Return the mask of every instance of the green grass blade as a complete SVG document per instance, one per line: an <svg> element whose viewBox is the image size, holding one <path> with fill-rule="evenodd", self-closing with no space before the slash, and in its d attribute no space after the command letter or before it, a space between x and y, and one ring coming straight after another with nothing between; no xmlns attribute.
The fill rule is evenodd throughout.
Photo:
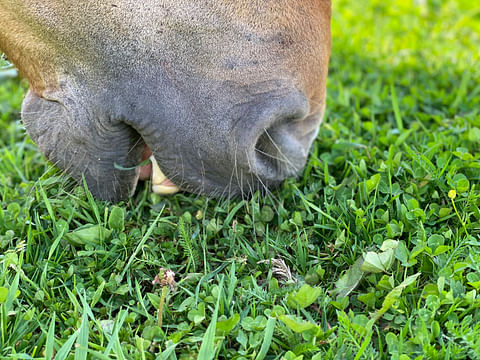
<svg viewBox="0 0 480 360"><path fill-rule="evenodd" d="M54 359L55 360L65 360L68 356L79 334L78 330L71 335L59 350L56 355Z"/></svg>
<svg viewBox="0 0 480 360"><path fill-rule="evenodd" d="M45 350L45 359L49 360L52 359L54 351L55 329L56 314L54 311L47 335Z"/></svg>
<svg viewBox="0 0 480 360"><path fill-rule="evenodd" d="M122 348L117 346L121 343L119 343L118 334L123 325L128 314L128 312L124 310L122 310L117 317L117 322L115 325L114 330L109 340L109 342L104 353L104 355L109 356L111 352L115 349L117 353L116 354L119 359L123 359L125 358L121 349Z"/></svg>
<svg viewBox="0 0 480 360"><path fill-rule="evenodd" d="M121 346L120 340L117 333L115 338L114 340L114 344L115 354L119 360L124 360L126 359Z"/></svg>
<svg viewBox="0 0 480 360"><path fill-rule="evenodd" d="M463 74L457 93L456 97L451 107L452 111L457 111L459 106L461 102L465 100L465 95L466 97L467 93L468 86L471 80L471 72L466 70Z"/></svg>
<svg viewBox="0 0 480 360"><path fill-rule="evenodd" d="M392 105L395 117L396 123L398 130L403 131L404 127L403 125L403 121L400 110L396 93L395 87L393 83L391 85L391 97Z"/></svg>
<svg viewBox="0 0 480 360"><path fill-rule="evenodd" d="M310 201L307 200L304 195L299 188L296 185L294 186L297 191L297 195L301 197L302 202L307 206L307 211L310 208L315 211L321 214L336 224L339 225L338 221Z"/></svg>
<svg viewBox="0 0 480 360"><path fill-rule="evenodd" d="M245 206L245 202L246 201L242 200L229 212L229 214L225 220L224 226L229 226L232 220L236 214L241 208Z"/></svg>
<svg viewBox="0 0 480 360"><path fill-rule="evenodd" d="M226 302L227 304L231 304L233 300L235 291L235 289L237 285L238 280L235 274L236 272L235 262L232 262L232 264L229 276L229 282L227 290L227 295Z"/></svg>
<svg viewBox="0 0 480 360"><path fill-rule="evenodd" d="M80 293L78 295L81 301L83 310L82 315L83 315L78 340L78 346L75 352L75 360L86 360L88 352L89 325L88 318L90 317L94 322L95 320L94 314L91 309L86 300L85 296Z"/></svg>
<svg viewBox="0 0 480 360"><path fill-rule="evenodd" d="M54 241L49 250L48 259L49 261L57 248L59 244L61 239L62 239L65 232L65 228L62 228L62 229Z"/></svg>
<svg viewBox="0 0 480 360"><path fill-rule="evenodd" d="M216 326L218 317L218 313L220 301L222 294L224 278L222 275L219 287L219 292L214 312L211 321L203 338L198 357L198 360L210 360L214 358L215 354L215 343L214 345Z"/></svg>
<svg viewBox="0 0 480 360"><path fill-rule="evenodd" d="M91 359L102 360L112 360L112 357L108 356L105 355L97 351L90 349L88 349L88 354L92 355L91 356Z"/></svg>
<svg viewBox="0 0 480 360"><path fill-rule="evenodd" d="M176 348L179 344L177 343L178 344L173 344L168 347L162 352L160 356L160 360L166 360L170 358L174 353Z"/></svg>
<svg viewBox="0 0 480 360"><path fill-rule="evenodd" d="M6 359L10 360L15 359L27 360L31 360L35 359L33 357L26 354L9 354L8 358L1 358L2 360Z"/></svg>
<svg viewBox="0 0 480 360"><path fill-rule="evenodd" d="M97 304L101 297L106 284L105 280L104 282L103 280L102 282L98 288L95 292L90 304L90 307L94 307Z"/></svg>
<svg viewBox="0 0 480 360"><path fill-rule="evenodd" d="M65 290L67 294L67 295L69 298L71 303L75 306L75 310L77 310L81 309L80 303L79 303L77 298L76 297L72 292L71 290L66 287L65 286Z"/></svg>
<svg viewBox="0 0 480 360"><path fill-rule="evenodd" d="M88 320L88 316L86 312L84 311L78 337L78 341L76 345L75 355L74 360L85 360L87 359L88 349L88 341L89 333Z"/></svg>
<svg viewBox="0 0 480 360"><path fill-rule="evenodd" d="M163 207L162 209L156 218L152 223L143 237L137 246L134 252L130 257L128 262L122 272L121 275L122 279L124 277L126 273L129 269L132 263L143 246L147 240L148 240L156 226L163 212Z"/></svg>
<svg viewBox="0 0 480 360"><path fill-rule="evenodd" d="M102 223L98 206L91 193L86 182L85 177L83 177L83 184L88 201L89 204L94 213L97 224L101 225Z"/></svg>
<svg viewBox="0 0 480 360"><path fill-rule="evenodd" d="M20 274L18 271L9 289L6 301L5 302L5 307L6 313L7 313L13 309L13 304L15 298L16 298L19 282Z"/></svg>
<svg viewBox="0 0 480 360"><path fill-rule="evenodd" d="M54 225L54 229L56 230L56 220L54 212L50 201L45 192L40 182L39 187L39 191L42 198L44 202L47 209L47 211Z"/></svg>
<svg viewBox="0 0 480 360"><path fill-rule="evenodd" d="M135 292L137 296L136 300L137 300L139 304L140 304L143 311L143 315L149 319L150 320L154 320L154 318L148 311L145 304L144 298L142 294L141 287L138 281L138 279L135 279Z"/></svg>
<svg viewBox="0 0 480 360"><path fill-rule="evenodd" d="M260 351L255 359L256 360L263 360L266 356L271 345L276 324L276 319L271 317L270 317L267 322L266 328L265 329L264 338Z"/></svg>
<svg viewBox="0 0 480 360"><path fill-rule="evenodd" d="M368 334L362 343L362 344L357 354L356 355L354 360L360 360L368 346L371 340L373 333L374 332L370 330Z"/></svg>

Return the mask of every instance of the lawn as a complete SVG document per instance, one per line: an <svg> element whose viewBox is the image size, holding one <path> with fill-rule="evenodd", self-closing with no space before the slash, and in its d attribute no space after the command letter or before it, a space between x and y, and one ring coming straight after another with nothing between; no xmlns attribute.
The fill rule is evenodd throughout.
<svg viewBox="0 0 480 360"><path fill-rule="evenodd" d="M333 0L333 45L329 79L327 115L302 177L290 179L268 196L255 195L250 199L219 200L183 193L168 198L150 194L147 183L128 203L112 204L95 201L85 187L76 185L45 160L27 137L18 117L26 82L10 77L12 70L0 71L0 359L198 359L401 359L480 359L480 43L480 6L471 0Z"/></svg>

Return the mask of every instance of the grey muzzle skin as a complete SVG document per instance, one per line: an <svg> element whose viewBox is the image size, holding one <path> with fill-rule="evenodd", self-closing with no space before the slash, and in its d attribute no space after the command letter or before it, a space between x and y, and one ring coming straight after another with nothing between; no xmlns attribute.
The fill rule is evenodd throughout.
<svg viewBox="0 0 480 360"><path fill-rule="evenodd" d="M316 136L323 113L310 114L309 100L288 81L274 80L243 86L233 83L188 79L189 86L180 86L167 77L144 78L138 81L142 74L137 77L120 79L108 87L82 88L77 74L75 83L64 82L59 91L39 97L30 91L24 101L22 116L27 131L47 158L77 180L85 179L91 192L100 199L111 201L123 200L132 195L137 185L139 169L132 169L141 162L142 152L146 145L151 149L161 169L170 180L184 190L214 196L243 196L252 192L276 186L287 177L297 175L305 165L310 147Z"/></svg>

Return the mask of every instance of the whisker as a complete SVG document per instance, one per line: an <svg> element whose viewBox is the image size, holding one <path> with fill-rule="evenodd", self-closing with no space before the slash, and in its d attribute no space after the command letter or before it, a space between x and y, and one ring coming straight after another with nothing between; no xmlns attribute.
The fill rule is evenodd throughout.
<svg viewBox="0 0 480 360"><path fill-rule="evenodd" d="M285 160L278 157L273 156L275 155L270 154L258 149L255 149L255 151L261 154L271 158L277 161L285 163L289 163Z"/></svg>
<svg viewBox="0 0 480 360"><path fill-rule="evenodd" d="M282 151L280 147L278 146L274 140L270 135L267 130L268 129L264 129L265 134L267 135L273 145L282 157L284 157L285 161L296 171L300 170L293 164L291 162L288 158Z"/></svg>
<svg viewBox="0 0 480 360"><path fill-rule="evenodd" d="M128 156L141 142L144 142L143 138L140 135L139 137L135 143L131 146L127 153Z"/></svg>

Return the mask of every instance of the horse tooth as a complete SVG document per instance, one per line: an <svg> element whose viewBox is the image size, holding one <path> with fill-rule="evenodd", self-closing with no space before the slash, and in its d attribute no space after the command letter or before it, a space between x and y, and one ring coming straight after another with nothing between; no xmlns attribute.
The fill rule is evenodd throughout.
<svg viewBox="0 0 480 360"><path fill-rule="evenodd" d="M152 185L152 191L157 194L164 195L172 195L176 193L180 190L177 186L173 186L157 185Z"/></svg>
<svg viewBox="0 0 480 360"><path fill-rule="evenodd" d="M159 185L166 179L166 177L161 170L154 156L152 155L150 158L152 165L152 184Z"/></svg>
<svg viewBox="0 0 480 360"><path fill-rule="evenodd" d="M152 165L152 191L157 194L164 195L170 195L180 191L180 188L172 183L164 174L161 170L156 160L153 155L150 158Z"/></svg>

